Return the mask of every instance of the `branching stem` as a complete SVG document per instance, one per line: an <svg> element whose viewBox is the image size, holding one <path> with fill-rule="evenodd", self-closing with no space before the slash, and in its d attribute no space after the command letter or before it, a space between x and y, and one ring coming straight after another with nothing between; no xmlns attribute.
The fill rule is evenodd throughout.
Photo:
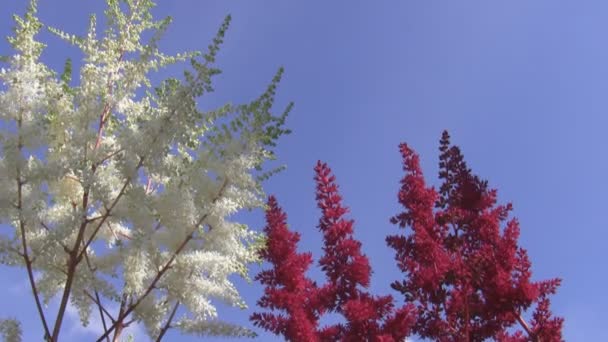
<svg viewBox="0 0 608 342"><path fill-rule="evenodd" d="M98 338L97 342L100 342L114 330L119 330L123 325L124 320L131 312L137 308L144 299L155 289L157 284L164 274L168 271L179 254L184 250L187 245L193 238L197 228L205 221L209 214L206 213L197 221L191 231L173 253L169 259L156 274L149 285L143 293L123 311L123 309L117 318L117 320L102 336ZM216 203L217 201L222 195L228 183L227 179L225 179L218 193L215 197L212 203Z"/></svg>
<svg viewBox="0 0 608 342"><path fill-rule="evenodd" d="M181 302L177 301L176 302L165 324L161 330L157 339L156 338L156 342L160 342L166 333L171 327L171 324L174 317Z"/></svg>

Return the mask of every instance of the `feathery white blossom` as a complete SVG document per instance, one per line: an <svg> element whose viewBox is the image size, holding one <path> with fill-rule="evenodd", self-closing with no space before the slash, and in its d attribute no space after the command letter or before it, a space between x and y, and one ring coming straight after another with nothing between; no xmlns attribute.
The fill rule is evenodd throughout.
<svg viewBox="0 0 608 342"><path fill-rule="evenodd" d="M17 320L13 319L8 319L4 320L0 320L0 334L5 342L17 342L21 341L21 328L20 324Z"/></svg>
<svg viewBox="0 0 608 342"><path fill-rule="evenodd" d="M68 61L63 73L57 74L39 59L44 46L34 38L42 26L36 15L36 1L32 1L25 17L16 17L15 35L9 39L15 51L0 73L0 187L0 222L12 225L12 231L0 235L0 262L4 265L25 267L31 279L41 317L56 317L42 306L53 298L60 298L58 321L42 323L48 338L56 342L68 302L75 306L84 325L92 314L101 315L108 333L120 332L130 319L143 323L151 337L155 338L172 326L186 333L218 335L251 336L248 330L218 320L213 299L238 307L246 307L229 278L233 273L246 277L247 266L258 259L256 251L260 236L243 224L231 221L229 217L243 209L259 208L264 204L260 181L276 171L260 173L263 162L274 157L272 150L278 137L290 132L282 127L291 105L281 115L273 116L271 109L282 68L275 76L265 92L250 103L242 105L226 105L210 112L197 109L197 98L212 91L211 78L220 72L212 66L229 22L228 16L206 53L195 52L168 56L158 50L157 42L171 20L154 21L150 13L153 3L149 0L107 0L107 26L100 36L95 16L91 16L88 33L82 38L53 28L51 32L80 49L84 55L76 83L71 80L72 64ZM185 72L183 79L168 79L153 87L146 74L167 65L191 59L191 70ZM8 320L0 322L0 330L9 341L19 340L18 323ZM153 37L145 43L141 35L150 30ZM119 312L106 312L107 307L120 307Z"/></svg>

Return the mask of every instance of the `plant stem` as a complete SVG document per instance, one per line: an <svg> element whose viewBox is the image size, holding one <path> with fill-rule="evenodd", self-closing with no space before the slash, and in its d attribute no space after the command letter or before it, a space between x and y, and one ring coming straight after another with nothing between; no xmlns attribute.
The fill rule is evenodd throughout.
<svg viewBox="0 0 608 342"><path fill-rule="evenodd" d="M177 301L176 302L167 320L167 321L161 330L156 342L160 342L161 341L163 337L171 326L171 323L173 319L180 304L180 303L181 302Z"/></svg>

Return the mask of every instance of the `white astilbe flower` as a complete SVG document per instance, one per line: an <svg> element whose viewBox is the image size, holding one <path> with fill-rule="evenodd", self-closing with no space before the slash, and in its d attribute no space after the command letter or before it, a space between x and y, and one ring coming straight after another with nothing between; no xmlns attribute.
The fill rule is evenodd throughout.
<svg viewBox="0 0 608 342"><path fill-rule="evenodd" d="M149 336L154 339L158 336L162 327L162 323L170 308L166 298L162 298L157 300L152 296L147 296L134 311L134 316L138 321L142 322Z"/></svg>
<svg viewBox="0 0 608 342"><path fill-rule="evenodd" d="M215 320L197 321L189 319L183 319L177 322L176 326L182 331L189 334L193 334L201 336L219 336L242 337L256 337L257 335L250 330L236 325Z"/></svg>
<svg viewBox="0 0 608 342"><path fill-rule="evenodd" d="M128 250L123 258L124 262L123 269L125 284L124 292L130 295L140 295L145 289L145 281L149 278L150 273L154 271L150 264L148 255L145 250L137 248L133 248Z"/></svg>
<svg viewBox="0 0 608 342"><path fill-rule="evenodd" d="M81 322L83 326L87 326L89 323L92 310L92 304L91 300L87 295L86 291L88 290L87 286L83 286L84 281L79 281L82 279L78 278L78 281L74 285L74 291L73 291L70 299L73 306L77 309Z"/></svg>
<svg viewBox="0 0 608 342"><path fill-rule="evenodd" d="M22 333L20 324L17 320L13 319L6 319L4 320L0 320L0 334L2 337L4 342L20 342Z"/></svg>
<svg viewBox="0 0 608 342"><path fill-rule="evenodd" d="M158 50L158 42L171 20L154 21L151 14L152 0L107 0L105 27L101 35L95 15L91 16L87 33L82 38L51 27L51 32L81 50L84 57L79 70L73 73L71 61L67 60L63 72L54 72L39 59L45 45L34 38L42 26L36 16L36 1L32 1L25 17L16 16L15 35L8 39L15 51L0 73L0 223L12 226L0 231L0 263L24 268L33 285L33 291L45 336L57 342L68 304L75 306L83 324L88 324L91 314L98 315L106 325L105 335L118 335L130 320L143 323L152 339L162 335L172 326L197 335L248 335L247 331L218 320L215 300L240 308L246 307L230 277L235 274L247 278L247 266L256 260L261 236L242 223L231 221L231 216L245 209L263 208L264 196L260 182L278 170L263 171L263 163L274 158L272 150L278 137L289 132L282 127L291 105L278 117L270 113L282 69L276 75L264 93L246 105L226 105L214 110L202 111L197 108L198 98L213 90L211 78L220 72L212 66L230 20L228 16L207 51L167 56ZM169 79L153 86L147 74L170 64L191 60L191 68L179 79ZM53 299L59 300L59 311L51 313L43 305Z"/></svg>

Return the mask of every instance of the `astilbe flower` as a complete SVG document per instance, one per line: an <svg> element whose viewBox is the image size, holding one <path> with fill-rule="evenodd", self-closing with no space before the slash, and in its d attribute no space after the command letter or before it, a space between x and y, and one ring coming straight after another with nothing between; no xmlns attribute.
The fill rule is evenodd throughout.
<svg viewBox="0 0 608 342"><path fill-rule="evenodd" d="M267 243L265 248L261 250L260 256L273 265L272 269L262 271L254 278L266 286L263 297L258 301L259 307L285 311L286 315L281 315L269 313L255 313L250 317L254 324L279 335L283 335L288 341L317 341L318 311L319 305L314 302L318 291L315 283L306 277L305 273L312 262L312 257L310 253L297 253L297 244L300 239L300 234L289 231L286 221L286 215L278 205L275 197L269 196L266 218L267 226L263 229L267 236Z"/></svg>
<svg viewBox="0 0 608 342"><path fill-rule="evenodd" d="M370 285L371 268L367 257L361 251L361 243L353 237L353 220L349 220L343 217L349 210L341 204L342 199L338 192L338 187L335 182L335 178L327 164L318 162L315 168L316 194L317 205L323 211L318 227L323 234L324 242L324 256L320 259L319 263L326 276L328 282L320 292L322 300L328 310L343 314L346 320L346 325L337 324L326 329L335 333L332 340L359 341L400 341L409 335L409 328L413 319L411 306L406 306L395 312L392 296L374 296L363 290Z"/></svg>
<svg viewBox="0 0 608 342"><path fill-rule="evenodd" d="M413 331L422 337L440 341L481 341L491 338L501 341L561 341L562 318L552 318L548 295L553 294L560 283L559 279L537 282L531 282L530 262L525 249L518 246L519 226L517 219L507 219L512 205L496 205L497 192L470 172L458 147L450 145L448 132L444 132L441 141L440 171L439 176L443 182L438 192L426 186L416 153L405 144L399 145L406 174L402 180L398 198L405 210L391 219L392 223L412 229L407 235L387 236L387 244L395 250L397 265L405 276L404 280L393 282L392 287L403 294L407 302L414 303L419 310ZM538 304L530 326L520 315L535 303ZM525 332L511 332L518 323Z"/></svg>
<svg viewBox="0 0 608 342"><path fill-rule="evenodd" d="M44 25L37 17L37 0L31 0L24 16L15 16L14 35L7 39L14 51L0 70L0 222L12 227L0 233L0 264L25 270L44 340L61 341L70 308L74 307L84 327L94 318L100 320L103 330L96 340L121 340L128 325L142 324L150 340L161 341L169 330L202 336L252 336L251 331L219 319L215 300L240 308L246 306L233 283L233 275L247 278L246 268L257 259L258 233L230 218L239 211L263 206L263 182L281 169L267 169L264 162L274 159L277 138L290 132L284 125L292 105L276 116L274 102L284 69L280 68L260 96L238 106L229 104L201 111L198 100L214 90L214 77L220 73L215 62L232 18L226 17L206 51L168 55L159 50L159 43L171 19L154 20L153 0L106 0L104 31L97 29L96 15L89 16L89 28L82 37L50 27L50 31L82 52L79 70L68 60L61 74L40 60L46 45L37 38ZM154 84L149 74L182 61L191 61L183 77L166 79ZM19 339L15 320L0 321L0 332ZM58 307L45 305L58 298Z"/></svg>
<svg viewBox="0 0 608 342"><path fill-rule="evenodd" d="M342 199L338 192L338 187L329 167L325 163L318 162L315 168L317 188L316 195L317 203L322 212L318 227L323 234L324 245L323 250L324 254L318 263L326 275L327 283L320 287L304 276L310 262L310 254L296 254L297 235L288 231L285 224L285 215L277 209L274 198L270 199L266 218L268 223L266 228L267 244L261 257L274 267L263 272L256 278L266 285L265 294L258 303L261 307L284 311L285 315L277 315L266 313L253 315L252 319L256 325L283 336L290 341L372 341L385 342L402 341L409 335L414 319L412 307L407 305L395 311L392 296L373 296L365 290L370 284L371 269L368 258L361 251L361 243L353 237L353 221L343 218L349 210L341 204ZM318 317L326 312L335 312L344 316L345 322L319 328ZM288 327L297 327L292 332Z"/></svg>

